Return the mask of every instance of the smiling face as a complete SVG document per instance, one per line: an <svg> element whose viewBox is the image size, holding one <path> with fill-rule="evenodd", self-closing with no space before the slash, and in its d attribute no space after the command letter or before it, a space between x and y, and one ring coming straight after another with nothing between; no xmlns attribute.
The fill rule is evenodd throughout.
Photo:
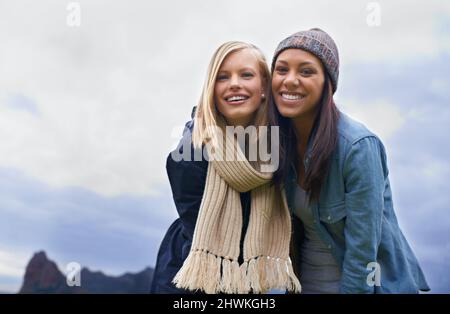
<svg viewBox="0 0 450 314"><path fill-rule="evenodd" d="M257 59L253 52L249 49L244 49L232 53L225 58L218 72L214 90L214 96L217 109L224 117L228 125L241 126L246 127L253 119L257 110L261 104L264 91L263 84L263 80Z"/></svg>
<svg viewBox="0 0 450 314"><path fill-rule="evenodd" d="M288 118L301 118L314 119L318 108L318 104L321 98L325 79L324 69L320 60L314 55L306 51L299 49L287 49L280 53L276 61L272 78L272 90L277 108L281 115Z"/></svg>

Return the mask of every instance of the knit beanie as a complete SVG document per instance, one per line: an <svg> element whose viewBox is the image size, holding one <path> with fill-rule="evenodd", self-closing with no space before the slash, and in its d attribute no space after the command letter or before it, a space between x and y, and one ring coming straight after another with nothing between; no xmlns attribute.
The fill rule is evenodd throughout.
<svg viewBox="0 0 450 314"><path fill-rule="evenodd" d="M313 29L298 32L286 38L280 42L273 57L271 70L273 71L276 60L281 52L287 49L294 48L302 49L311 53L321 60L331 79L333 89L333 93L336 91L337 87L339 72L339 58L337 46L331 37L324 31L318 28L311 28Z"/></svg>

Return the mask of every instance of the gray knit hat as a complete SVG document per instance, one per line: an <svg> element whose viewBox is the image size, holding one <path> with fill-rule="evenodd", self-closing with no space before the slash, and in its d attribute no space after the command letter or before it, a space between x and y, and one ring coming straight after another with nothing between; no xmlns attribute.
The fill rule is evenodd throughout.
<svg viewBox="0 0 450 314"><path fill-rule="evenodd" d="M337 46L331 37L324 31L318 28L314 28L307 31L301 31L294 34L281 41L278 46L273 57L271 70L273 71L276 60L280 53L285 50L291 48L298 48L310 52L320 59L325 67L331 79L333 88L333 93L336 91L337 87L339 72L339 58Z"/></svg>

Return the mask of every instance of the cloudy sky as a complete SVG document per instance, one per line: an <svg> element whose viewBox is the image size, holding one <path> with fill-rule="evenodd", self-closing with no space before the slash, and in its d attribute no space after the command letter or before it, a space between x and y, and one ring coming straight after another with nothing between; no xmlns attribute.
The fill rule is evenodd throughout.
<svg viewBox="0 0 450 314"><path fill-rule="evenodd" d="M450 257L450 150L447 146L450 142L450 3L443 1L260 1L229 0L225 1L112 1L88 0L75 2L65 1L0 0L0 291L13 292L19 289L26 264L34 252L43 250L64 269L67 263L75 261L92 269L116 275L154 265L160 241L176 215L165 170L165 159L180 136L180 132L199 96L210 57L218 45L229 40L249 41L260 47L269 61L279 41L294 32L314 27L325 29L336 41L340 51L341 72L336 101L342 110L361 121L381 137L386 146L396 209L400 224L423 267L433 291L450 293L450 277L446 275ZM73 25L78 6L80 10L80 25Z"/></svg>

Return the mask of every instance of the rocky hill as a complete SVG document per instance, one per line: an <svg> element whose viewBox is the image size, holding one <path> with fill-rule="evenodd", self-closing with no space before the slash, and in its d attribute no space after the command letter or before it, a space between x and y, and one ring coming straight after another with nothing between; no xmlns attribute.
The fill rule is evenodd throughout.
<svg viewBox="0 0 450 314"><path fill-rule="evenodd" d="M82 268L80 274L81 287L71 287L67 285L65 276L58 268L55 262L48 259L45 252L42 251L35 254L27 265L23 283L19 293L26 294L36 294L43 293L47 294L56 293L70 294L85 293L89 294L100 293L130 293L138 294L149 293L150 285L153 274L153 269L149 267L138 273L126 273L117 277L109 276L99 271L93 272L86 268Z"/></svg>

